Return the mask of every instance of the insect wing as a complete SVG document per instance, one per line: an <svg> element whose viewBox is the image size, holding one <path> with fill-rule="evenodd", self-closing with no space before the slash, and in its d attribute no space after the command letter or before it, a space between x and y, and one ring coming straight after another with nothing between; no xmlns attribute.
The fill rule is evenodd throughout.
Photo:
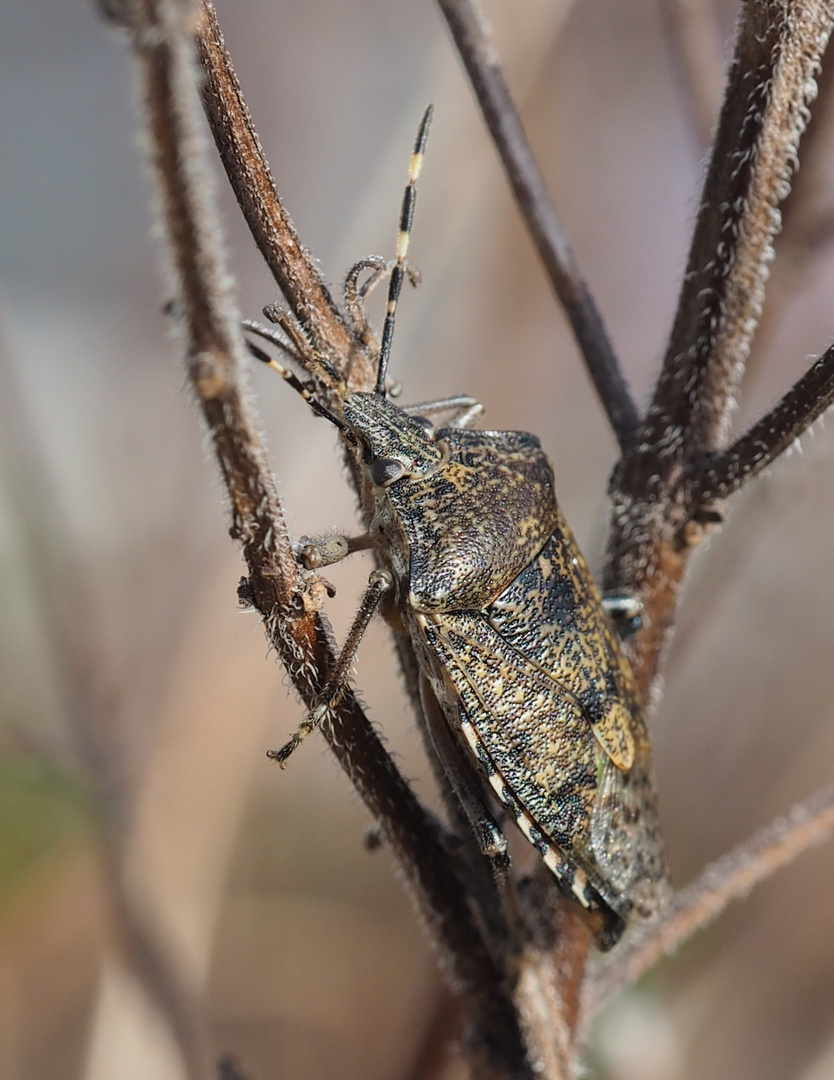
<svg viewBox="0 0 834 1080"><path fill-rule="evenodd" d="M642 726L642 719L635 721L634 712L639 712L632 676L606 619L594 581L560 512L556 528L537 556L533 558L487 609L490 622L507 644L532 661L580 702L604 750L620 769L629 770L635 757L635 726Z"/></svg>
<svg viewBox="0 0 834 1080"><path fill-rule="evenodd" d="M596 591L569 534L556 531L539 555L484 612L448 612L431 617L425 634L463 706L462 731L500 798L512 809L520 825L554 871L589 908L594 898L582 893L584 877L608 906L620 914L650 915L660 902L667 873L656 821L656 808L643 715L636 702L630 675L610 634ZM568 865L550 850L554 845L563 853Z"/></svg>
<svg viewBox="0 0 834 1080"><path fill-rule="evenodd" d="M559 516L559 525L542 550L486 611L491 623L504 641L537 666L578 701L608 761L602 761L587 853L611 888L631 902L639 915L649 916L659 907L666 893L667 869L660 831L645 715L637 697L631 672L605 616L595 584L565 521Z"/></svg>
<svg viewBox="0 0 834 1080"><path fill-rule="evenodd" d="M426 631L428 641L446 673L464 710L460 717L464 735L500 799L511 809L519 824L558 875L588 908L595 905L568 876L569 867L579 865L588 871L593 887L614 910L622 906L587 858L592 814L603 754L578 703L520 655L512 653L481 612L444 614L433 618ZM567 856L567 860L547 858L553 845Z"/></svg>
<svg viewBox="0 0 834 1080"><path fill-rule="evenodd" d="M628 774L621 772L611 761L607 762L601 779L591 821L591 847L598 866L612 887L628 897L637 913L646 918L654 914L668 895L667 869L653 794L653 786L646 759L641 754Z"/></svg>

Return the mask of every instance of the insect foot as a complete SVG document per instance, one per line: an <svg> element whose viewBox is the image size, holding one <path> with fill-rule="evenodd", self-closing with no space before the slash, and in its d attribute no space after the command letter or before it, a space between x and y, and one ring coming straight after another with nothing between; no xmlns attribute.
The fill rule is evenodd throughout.
<svg viewBox="0 0 834 1080"><path fill-rule="evenodd" d="M267 756L284 768L289 758L303 740L317 728L343 692L346 686L348 674L357 654L361 641L373 615L384 597L393 587L393 577L385 570L376 570L369 576L369 584L331 678L321 694L321 701L311 713L302 721L297 730L284 746L276 750L267 750Z"/></svg>

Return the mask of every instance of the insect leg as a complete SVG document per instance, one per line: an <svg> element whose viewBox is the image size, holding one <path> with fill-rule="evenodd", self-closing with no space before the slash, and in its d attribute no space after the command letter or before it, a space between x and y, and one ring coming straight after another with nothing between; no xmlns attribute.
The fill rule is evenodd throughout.
<svg viewBox="0 0 834 1080"><path fill-rule="evenodd" d="M344 284L345 309L354 332L359 339L372 353L378 351L378 346L366 314L364 300L388 272L394 270L397 261L387 262L380 256L369 256L357 261L347 273ZM406 264L405 271L412 286L416 287L421 283L420 273L416 268ZM370 276L359 286L359 275L364 271L371 271Z"/></svg>
<svg viewBox="0 0 834 1080"><path fill-rule="evenodd" d="M496 870L503 873L509 870L510 863L507 841L485 804L477 778L469 762L453 739L446 721L439 707L435 707L436 699L433 693L429 696L426 686L421 683L421 695L429 734L438 759L476 838L480 852L489 858Z"/></svg>
<svg viewBox="0 0 834 1080"><path fill-rule="evenodd" d="M271 322L278 325L284 331L305 368L311 372L320 375L325 383L332 389L338 389L344 386L344 381L330 359L314 348L303 328L293 314L275 303L264 306L263 314ZM253 327L246 327L272 341L272 339L262 333L265 327L255 322ZM244 319L244 324L249 321Z"/></svg>
<svg viewBox="0 0 834 1080"><path fill-rule="evenodd" d="M483 412L483 405L474 398L467 395L458 395L448 398L418 403L402 407L408 415L429 417L436 414L449 412L451 416L447 426L455 428L469 428Z"/></svg>
<svg viewBox="0 0 834 1080"><path fill-rule="evenodd" d="M384 597L393 588L393 579L387 571L377 570L370 575L369 583L335 667L333 674L322 692L320 703L302 722L290 740L282 748L267 751L267 756L284 767L287 760L305 737L317 728L345 687L348 675L370 621Z"/></svg>
<svg viewBox="0 0 834 1080"><path fill-rule="evenodd" d="M253 333L274 345L302 366L304 365L305 355L301 353L292 341L284 337L276 330L249 318L242 320L241 324L244 330Z"/></svg>
<svg viewBox="0 0 834 1080"><path fill-rule="evenodd" d="M376 348L376 341L365 311L363 300L372 287L379 282L389 266L381 256L369 256L356 262L347 273L344 284L345 308L355 334L365 346L372 349ZM367 281L360 287L358 282L359 276L365 269L372 272Z"/></svg>
<svg viewBox="0 0 834 1080"><path fill-rule="evenodd" d="M347 537L339 534L320 538L302 537L298 550L298 556L306 569L314 570L340 561L356 551L367 550L374 546L374 538L367 534L356 537Z"/></svg>

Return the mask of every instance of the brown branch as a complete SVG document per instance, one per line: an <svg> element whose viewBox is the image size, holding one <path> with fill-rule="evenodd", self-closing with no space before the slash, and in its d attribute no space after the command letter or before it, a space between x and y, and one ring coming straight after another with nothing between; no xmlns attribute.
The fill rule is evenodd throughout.
<svg viewBox="0 0 834 1080"><path fill-rule="evenodd" d="M706 458L695 482L702 501L726 498L770 465L818 419L834 401L834 346L831 346L794 385L775 407L744 434L726 452Z"/></svg>
<svg viewBox="0 0 834 1080"><path fill-rule="evenodd" d="M280 198L229 55L210 0L201 3L202 19L197 37L198 55L205 77L201 87L203 104L222 163L255 242L292 310L307 331L315 347L332 358L341 358L343 371L347 369L349 361L363 355L360 346L335 304L325 281L300 240Z"/></svg>
<svg viewBox="0 0 834 1080"><path fill-rule="evenodd" d="M639 424L639 416L595 302L580 272L572 246L548 193L544 178L534 157L499 63L491 35L484 17L474 0L438 0L472 84L478 102L503 163L517 202L556 294L565 312L598 395L622 449L630 445Z"/></svg>
<svg viewBox="0 0 834 1080"><path fill-rule="evenodd" d="M295 564L282 510L248 400L239 323L227 290L213 208L206 187L203 149L197 126L191 32L196 26L191 6L159 0L125 3L121 10L110 0L108 10L131 31L147 128L147 139L178 296L189 377L229 496L233 536L240 541L249 572L245 595L263 615L268 635L307 706L312 707L335 662L328 627L317 611L323 586ZM393 764L352 694L347 691L323 728L331 748L375 818L379 820L446 959L452 979L463 991L481 1048L518 1076L527 1075L526 1054L503 972L489 955L437 823L421 806Z"/></svg>
<svg viewBox="0 0 834 1080"><path fill-rule="evenodd" d="M758 884L767 879L801 853L827 839L834 830L834 787L828 787L805 803L800 805L706 868L692 885L676 894L658 922L624 940L615 953L599 967L596 977L587 985L583 1013L585 1026L618 993L632 984L662 958L669 955L693 934L706 926L732 902L744 897Z"/></svg>
<svg viewBox="0 0 834 1080"><path fill-rule="evenodd" d="M829 0L749 0L744 8L722 114L714 146L673 330L641 441L673 451L680 442L699 453L722 448L761 306L774 237L780 221L777 207L788 192L799 140L807 121L808 105L816 90L814 78L831 29L834 14Z"/></svg>
<svg viewBox="0 0 834 1080"><path fill-rule="evenodd" d="M638 439L619 464L611 483L612 521L603 580L605 589L632 595L643 602L643 627L628 644L641 694L649 701L672 624L679 590L691 553L717 519L716 510L702 499L696 480L705 456L722 450L727 442L729 421L760 309L779 213L777 206L786 194L814 85L814 76L834 19L834 5L827 0L749 0L743 10L728 87L670 342L650 407Z"/></svg>

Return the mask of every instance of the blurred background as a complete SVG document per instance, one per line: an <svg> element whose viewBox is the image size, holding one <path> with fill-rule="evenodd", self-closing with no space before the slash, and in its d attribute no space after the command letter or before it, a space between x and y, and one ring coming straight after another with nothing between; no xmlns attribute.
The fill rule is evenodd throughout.
<svg viewBox="0 0 834 1080"><path fill-rule="evenodd" d="M252 614L239 612L234 591L244 566L230 540L220 491L161 308L167 296L153 229L126 45L81 2L2 0L0 8L0 752L0 1079L10 1080L175 1080L199 1074L205 1055L231 1054L249 1080L387 1080L465 1075L450 1039L454 1011L386 850L368 853L362 840L371 823L320 739L310 739L282 773L265 759L303 715ZM593 565L601 552L614 443L525 233L436 8L426 0L218 0L218 14L281 193L305 242L337 288L352 261L371 252L391 257L413 133L426 102L437 106L410 253L425 283L402 298L392 368L409 401L467 391L485 403L487 425L538 432L553 461L561 503ZM735 502L728 524L694 560L653 731L663 820L676 885L834 775L834 573L834 434L821 423L786 460ZM491 0L487 10L529 133L639 401L645 401L671 321L705 161L704 129L718 103L736 7L688 1L700 74L692 87L669 2ZM592 1068L609 1080L826 1080L834 1076L834 860L831 845L809 853L724 916L609 1010L595 1033ZM786 389L834 337L829 124L821 108L810 162L803 170L736 423L743 428ZM276 473L296 535L353 527L355 506L342 480L335 439L270 372L252 372ZM437 803L383 630L374 626L359 656L357 683L379 728L421 798ZM277 296L219 174L217 185L241 309L252 317ZM339 591L329 610L341 641L369 569L359 555L329 574Z"/></svg>

